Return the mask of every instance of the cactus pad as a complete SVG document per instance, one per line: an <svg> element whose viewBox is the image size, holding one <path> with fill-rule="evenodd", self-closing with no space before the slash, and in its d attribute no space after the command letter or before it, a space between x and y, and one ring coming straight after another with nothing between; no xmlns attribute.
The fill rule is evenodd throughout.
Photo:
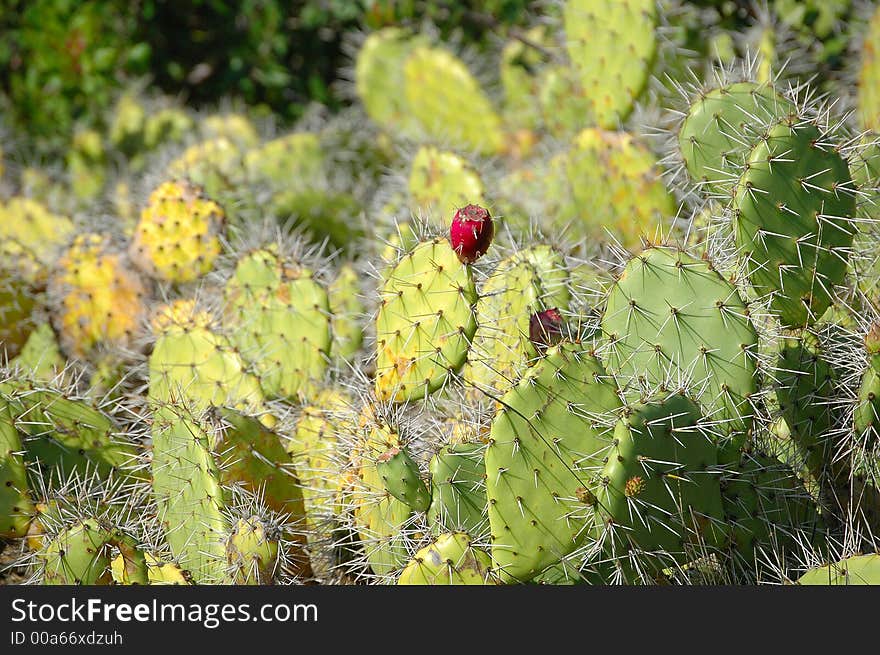
<svg viewBox="0 0 880 655"><path fill-rule="evenodd" d="M477 296L471 268L461 263L446 239L435 239L420 244L402 258L390 274L381 291L381 305L376 322L377 341L376 390L378 398L399 402L421 398L437 390L463 365L476 328L475 307Z"/></svg>
<svg viewBox="0 0 880 655"><path fill-rule="evenodd" d="M734 286L714 270L710 262L694 258L685 252L669 247L651 247L631 259L609 294L601 326L610 340L607 361L609 371L634 381L645 380L649 385L684 384L701 404L707 419L718 422L717 432L732 435L734 447L742 445L751 422L752 413L749 398L758 389L755 377L757 334L748 316L748 311Z"/></svg>
<svg viewBox="0 0 880 655"><path fill-rule="evenodd" d="M138 222L130 249L131 258L144 272L159 280L175 283L189 282L210 272L221 250L220 235L226 215L219 205L203 195L202 190L187 182L166 182L157 187L151 194Z"/></svg>
<svg viewBox="0 0 880 655"><path fill-rule="evenodd" d="M310 270L291 261L286 261L269 249L254 251L241 259L225 288L226 302L225 322L229 330L231 340L246 361L251 362L264 390L269 396L292 399L311 393L327 368L331 343L330 310L327 292L314 278Z"/></svg>
<svg viewBox="0 0 880 655"><path fill-rule="evenodd" d="M488 554L472 545L470 538L465 532L442 534L435 542L416 553L413 559L403 570L398 581L398 585L479 585L492 584L489 573L492 564Z"/></svg>
<svg viewBox="0 0 880 655"><path fill-rule="evenodd" d="M602 421L610 422L609 415L620 407L615 385L606 379L601 364L591 355L574 344L553 347L501 400L501 407L492 424L490 440L485 456L489 522L491 529L492 559L504 579L526 581L576 549L585 541L592 526L593 510L579 499L579 489L585 488L592 469L598 468L611 437Z"/></svg>
<svg viewBox="0 0 880 655"><path fill-rule="evenodd" d="M735 232L737 245L745 256L751 284L761 294L772 294L772 306L784 326L794 328L813 324L831 305L836 286L843 282L847 269L847 261L855 232L855 199L847 163L816 127L810 124L780 123L770 129L766 137L755 146L748 158L747 167L736 186Z"/></svg>
<svg viewBox="0 0 880 655"><path fill-rule="evenodd" d="M657 18L657 6L654 0L615 0L611 2L598 2L594 0L567 0L563 12L566 43L569 58L591 103L593 122L606 129L614 129L629 116L635 102L641 95L647 83L656 55L657 43L655 33Z"/></svg>

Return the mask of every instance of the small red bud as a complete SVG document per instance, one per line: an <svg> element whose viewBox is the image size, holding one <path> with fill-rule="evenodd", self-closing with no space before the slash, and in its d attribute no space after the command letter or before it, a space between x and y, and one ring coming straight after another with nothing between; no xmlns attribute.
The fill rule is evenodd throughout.
<svg viewBox="0 0 880 655"><path fill-rule="evenodd" d="M450 242L460 261L465 264L474 262L487 251L494 235L494 225L488 210L478 205L470 204L456 211L450 229Z"/></svg>
<svg viewBox="0 0 880 655"><path fill-rule="evenodd" d="M531 315L529 323L529 334L530 340L539 353L543 353L547 347L558 344L564 337L564 320L561 314L557 308L552 308Z"/></svg>

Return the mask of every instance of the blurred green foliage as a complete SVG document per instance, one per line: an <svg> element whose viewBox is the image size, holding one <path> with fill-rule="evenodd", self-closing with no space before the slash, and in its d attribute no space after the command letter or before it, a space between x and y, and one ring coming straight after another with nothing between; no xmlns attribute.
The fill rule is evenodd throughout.
<svg viewBox="0 0 880 655"><path fill-rule="evenodd" d="M9 127L29 136L29 147L39 152L63 150L69 143L75 128L104 127L115 97L129 84L144 77L163 92L177 96L194 107L215 105L222 99L232 97L274 112L282 122L295 120L310 100L336 108L343 102L333 85L342 66L349 63L343 47L347 33L391 24L418 25L426 19L436 24L444 36L459 29L468 43L480 44L488 33L525 20L529 0L130 0L0 0L0 95L4 96L2 109Z"/></svg>

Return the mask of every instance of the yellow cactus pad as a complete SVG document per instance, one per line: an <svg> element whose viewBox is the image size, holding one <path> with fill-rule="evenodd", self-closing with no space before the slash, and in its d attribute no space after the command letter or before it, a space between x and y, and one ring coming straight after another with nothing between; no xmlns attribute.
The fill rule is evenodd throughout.
<svg viewBox="0 0 880 655"><path fill-rule="evenodd" d="M54 319L64 350L76 356L85 356L96 345L126 346L138 327L144 308L145 289L139 277L127 267L123 257L111 249L108 237L97 234L79 235L59 261L50 281L50 293L57 303Z"/></svg>
<svg viewBox="0 0 880 655"><path fill-rule="evenodd" d="M200 188L186 182L165 182L153 191L136 227L130 251L133 260L142 271L159 280L176 283L190 282L208 273L221 251L220 235L225 217L223 209L216 203L205 196Z"/></svg>

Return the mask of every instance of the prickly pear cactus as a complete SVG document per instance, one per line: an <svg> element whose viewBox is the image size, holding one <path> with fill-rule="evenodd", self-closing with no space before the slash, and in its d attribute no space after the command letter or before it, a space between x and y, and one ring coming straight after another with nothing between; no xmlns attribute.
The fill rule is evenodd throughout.
<svg viewBox="0 0 880 655"><path fill-rule="evenodd" d="M211 271L221 248L220 238L225 216L223 209L216 203L205 196L200 188L185 182L164 182L152 192L135 229L130 251L132 259L142 271L156 279L177 284L193 281Z"/></svg>
<svg viewBox="0 0 880 655"><path fill-rule="evenodd" d="M64 477L77 473L84 476L96 472L104 478L112 473L137 475L138 449L108 415L85 400L73 397L67 393L27 383L4 382L1 389L9 403L14 423L24 438L25 458L46 474L55 472Z"/></svg>
<svg viewBox="0 0 880 655"><path fill-rule="evenodd" d="M718 87L703 93L693 101L679 129L678 142L680 152L691 180L709 192L725 195L733 188L752 147L758 140L763 127L787 116L795 111L795 105L768 85L745 81Z"/></svg>
<svg viewBox="0 0 880 655"><path fill-rule="evenodd" d="M72 356L86 357L95 346L130 346L145 312L146 290L142 281L130 267L123 255L115 251L107 237L96 234L82 234L75 239L72 245L58 261L49 283L49 292L55 307L53 321L63 349Z"/></svg>
<svg viewBox="0 0 880 655"><path fill-rule="evenodd" d="M413 510L419 512L426 512L431 502L431 495L421 476L418 465L404 448L392 447L377 458L376 467L385 488L390 494Z"/></svg>
<svg viewBox="0 0 880 655"><path fill-rule="evenodd" d="M407 109L417 120L421 129L433 140L448 143L456 147L475 151L480 154L491 155L501 152L505 145L501 119L477 81L462 61L446 49L418 46L410 53L404 65L404 91Z"/></svg>
<svg viewBox="0 0 880 655"><path fill-rule="evenodd" d="M485 534L488 526L486 484L486 468L484 462L485 445L481 443L459 443L444 446L432 458L429 465L431 476L432 499L428 514L428 518L434 530L440 532L449 530L460 531L477 536Z"/></svg>
<svg viewBox="0 0 880 655"><path fill-rule="evenodd" d="M384 127L407 136L419 133L417 119L409 110L405 95L401 92L405 83L404 66L408 56L423 40L397 27L387 27L369 35L358 52L355 68L355 82L358 95L368 115L375 121Z"/></svg>
<svg viewBox="0 0 880 655"><path fill-rule="evenodd" d="M462 532L443 534L433 543L417 552L410 563L403 570L398 581L397 585L481 585L492 584L490 573L492 563L488 554L472 544L470 536Z"/></svg>
<svg viewBox="0 0 880 655"><path fill-rule="evenodd" d="M728 534L728 546L734 553L734 566L749 572L761 567L769 568L789 558L796 558L803 543L818 543L822 532L822 522L815 502L791 469L774 458L758 453L745 453L739 463L721 476L722 499L725 518L730 527Z"/></svg>
<svg viewBox="0 0 880 655"><path fill-rule="evenodd" d="M351 508L364 559L376 576L387 576L400 569L408 559L406 543L409 535L407 527L412 515L411 508L388 492L377 466L381 456L393 448L401 448L400 436L387 427L377 426L365 430L353 458L354 470L357 481L344 495L343 505Z"/></svg>
<svg viewBox="0 0 880 655"><path fill-rule="evenodd" d="M707 418L716 422L718 435L726 435L734 451L743 445L753 416L750 398L757 390L756 369L757 334L749 318L749 312L734 286L722 277L707 260L696 258L674 247L650 247L631 259L608 295L602 328L609 341L606 356L608 369L637 396L642 385L681 385L690 390L700 403Z"/></svg>
<svg viewBox="0 0 880 655"><path fill-rule="evenodd" d="M662 182L656 159L648 149L627 133L588 129L577 134L572 148L552 161L544 183L549 187L546 197L556 224L560 228L570 225L579 231L584 230L589 237L602 241L615 240L628 249L637 249L643 240L652 240L667 232L677 209L676 201Z"/></svg>
<svg viewBox="0 0 880 655"><path fill-rule="evenodd" d="M124 564L124 579L130 584L148 584L147 568L143 552L138 549L135 540L117 529L103 525L95 519L87 519L73 525L54 536L38 555L43 583L49 585L112 585L111 558L111 546L117 547L121 552Z"/></svg>
<svg viewBox="0 0 880 655"><path fill-rule="evenodd" d="M448 382L450 375L455 374L465 362L470 342L476 330L475 307L477 296L472 269L460 262L447 240L437 238L419 244L399 261L387 278L381 291L381 304L376 321L377 356L375 389L379 399L400 402L419 399L431 394Z"/></svg>
<svg viewBox="0 0 880 655"><path fill-rule="evenodd" d="M657 3L653 0L614 0L610 2L598 2L594 0L566 0L563 11L566 49L571 63L590 102L593 123L605 129L616 129L626 120L646 86L653 67L657 49L655 31L657 20Z"/></svg>
<svg viewBox="0 0 880 655"><path fill-rule="evenodd" d="M233 527L227 545L227 556L232 578L235 584L250 585L264 585L273 583L279 564L279 549L280 531L268 525L257 516L238 520Z"/></svg>
<svg viewBox="0 0 880 655"><path fill-rule="evenodd" d="M483 182L478 173L461 157L451 152L442 151L432 146L422 146L413 158L408 179L408 190L411 201L411 208L414 213L424 213L447 227L456 210L469 204L485 205Z"/></svg>
<svg viewBox="0 0 880 655"><path fill-rule="evenodd" d="M175 559L197 584L222 584L228 580L226 541L230 528L228 517L224 514L226 494L220 482L220 473L210 449L209 436L200 420L183 408L166 405L154 412L152 432L153 445L152 472L152 488L165 538Z"/></svg>
<svg viewBox="0 0 880 655"><path fill-rule="evenodd" d="M186 401L202 409L213 407L233 407L259 414L263 412L264 394L257 377L250 372L240 355L225 337L211 329L212 320L209 313L197 310L193 301L180 300L160 308L153 322L153 331L156 340L149 358L149 400L156 406ZM271 422L267 414L263 420Z"/></svg>
<svg viewBox="0 0 880 655"><path fill-rule="evenodd" d="M725 526L720 487L720 472L717 467L717 445L709 432L698 426L701 416L699 405L680 393L634 405L619 422L614 432L614 441L594 492L602 520L599 524L606 551L610 552L625 581L634 582L657 575L663 568L687 561L722 543Z"/></svg>
<svg viewBox="0 0 880 655"><path fill-rule="evenodd" d="M494 419L485 458L492 559L500 577L508 581L527 581L581 546L588 537L593 521L594 508L582 502L581 497L590 477L601 466L604 453L610 443L609 418L620 406L616 388L594 356L578 345L564 344L551 349L501 400L501 407Z"/></svg>
<svg viewBox="0 0 880 655"><path fill-rule="evenodd" d="M734 218L736 242L744 256L751 284L759 294L772 294L772 306L784 327L797 328L812 324L821 317L832 303L836 286L842 284L847 270L847 261L855 232L855 199L848 164L833 144L833 139L808 122L786 121L773 126L751 151L747 161L747 167L736 185Z"/></svg>
<svg viewBox="0 0 880 655"><path fill-rule="evenodd" d="M876 133L880 133L880 49L878 45L880 41L880 7L874 11L869 23L867 31L863 38L861 63L858 80L858 102L859 118L863 129L869 130Z"/></svg>
<svg viewBox="0 0 880 655"><path fill-rule="evenodd" d="M798 579L797 583L801 585L880 585L880 555L873 553L862 555L856 555L840 561L810 570Z"/></svg>
<svg viewBox="0 0 880 655"><path fill-rule="evenodd" d="M294 399L311 394L329 364L331 341L331 316L327 291L315 278L311 270L295 261L286 260L271 249L260 249L240 259L233 275L225 287L226 307L224 322L230 332L230 340L244 359L252 364L264 391L271 397Z"/></svg>
<svg viewBox="0 0 880 655"><path fill-rule="evenodd" d="M24 453L19 435L14 425L13 416L8 403L0 398L0 538L11 539L26 536L34 513L25 466Z"/></svg>
<svg viewBox="0 0 880 655"><path fill-rule="evenodd" d="M463 375L467 384L478 390L505 391L514 384L537 353L530 340L529 319L534 313L550 308L567 311L570 298L565 260L561 253L548 246L535 246L522 250L501 261L483 285L477 307L477 323L482 327L477 329Z"/></svg>

